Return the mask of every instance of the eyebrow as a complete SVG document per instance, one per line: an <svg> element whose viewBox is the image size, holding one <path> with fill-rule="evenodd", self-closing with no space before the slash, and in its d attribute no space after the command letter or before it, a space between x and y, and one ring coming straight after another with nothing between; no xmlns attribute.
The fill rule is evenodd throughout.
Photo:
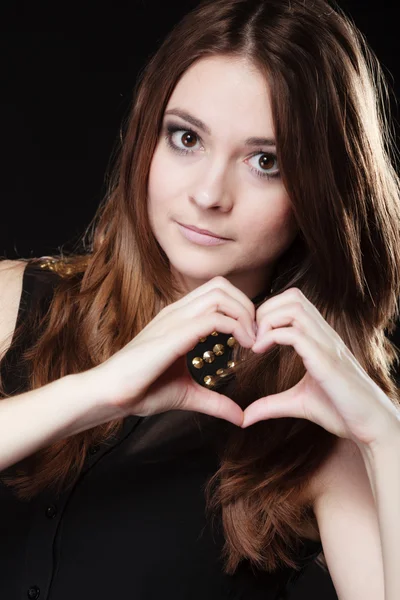
<svg viewBox="0 0 400 600"><path fill-rule="evenodd" d="M186 111L178 108L174 108L166 111L165 114L166 115L170 114L178 116L192 124L194 126L211 136L211 131L209 127L199 119L195 117ZM274 146L277 144L273 138L255 137L250 137L245 140L244 144L247 146Z"/></svg>

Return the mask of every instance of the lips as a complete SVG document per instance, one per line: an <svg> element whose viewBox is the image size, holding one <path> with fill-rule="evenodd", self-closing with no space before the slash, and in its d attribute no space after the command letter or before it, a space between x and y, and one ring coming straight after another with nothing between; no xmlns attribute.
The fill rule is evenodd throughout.
<svg viewBox="0 0 400 600"><path fill-rule="evenodd" d="M208 235L216 238L225 239L230 239L221 235L206 229L201 229L191 225L187 225L182 223L178 223L181 225L186 228L201 234Z"/></svg>

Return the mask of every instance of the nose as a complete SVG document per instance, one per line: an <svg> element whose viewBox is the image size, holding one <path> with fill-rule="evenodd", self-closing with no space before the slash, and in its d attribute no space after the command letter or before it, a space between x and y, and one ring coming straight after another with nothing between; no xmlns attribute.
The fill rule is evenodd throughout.
<svg viewBox="0 0 400 600"><path fill-rule="evenodd" d="M220 168L217 174L214 169L210 169L207 174L200 175L200 180L197 186L195 186L190 197L194 203L202 209L217 208L223 212L228 212L232 209L233 203L233 196L226 179L227 177L226 171Z"/></svg>

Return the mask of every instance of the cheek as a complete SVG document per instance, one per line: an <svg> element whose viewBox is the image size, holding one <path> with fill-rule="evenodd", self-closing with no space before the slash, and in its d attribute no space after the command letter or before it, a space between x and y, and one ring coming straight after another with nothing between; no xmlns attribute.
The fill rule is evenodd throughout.
<svg viewBox="0 0 400 600"><path fill-rule="evenodd" d="M176 196L182 186L182 172L176 166L164 149L159 144L154 153L150 167L148 185L148 193L151 200L151 204L159 206L166 203L169 198Z"/></svg>
<svg viewBox="0 0 400 600"><path fill-rule="evenodd" d="M286 192L279 191L268 199L263 198L265 204L258 203L258 207L248 211L243 217L242 223L246 231L251 233L251 235L245 235L254 251L258 254L263 251L280 250L287 246L294 238L298 229L293 213L289 199Z"/></svg>
<svg viewBox="0 0 400 600"><path fill-rule="evenodd" d="M165 171L162 170L161 166L160 153L156 150L153 156L149 172L148 187L149 205L159 204L158 203L162 197L163 182L165 179Z"/></svg>
<svg viewBox="0 0 400 600"><path fill-rule="evenodd" d="M167 201L171 194L170 177L170 170L165 167L165 162L162 158L160 150L155 150L150 167L149 173L147 193L147 204L148 216L151 227L157 238L162 224L162 217L165 211Z"/></svg>

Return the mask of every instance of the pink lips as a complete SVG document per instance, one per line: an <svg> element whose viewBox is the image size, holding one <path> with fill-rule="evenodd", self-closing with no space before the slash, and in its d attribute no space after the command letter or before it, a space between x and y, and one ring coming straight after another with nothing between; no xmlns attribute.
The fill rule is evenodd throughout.
<svg viewBox="0 0 400 600"><path fill-rule="evenodd" d="M206 230L202 230L197 228L193 226L186 226L181 224L177 222L179 228L181 232L188 240L198 244L207 246L223 244L230 240L219 237L215 234Z"/></svg>

